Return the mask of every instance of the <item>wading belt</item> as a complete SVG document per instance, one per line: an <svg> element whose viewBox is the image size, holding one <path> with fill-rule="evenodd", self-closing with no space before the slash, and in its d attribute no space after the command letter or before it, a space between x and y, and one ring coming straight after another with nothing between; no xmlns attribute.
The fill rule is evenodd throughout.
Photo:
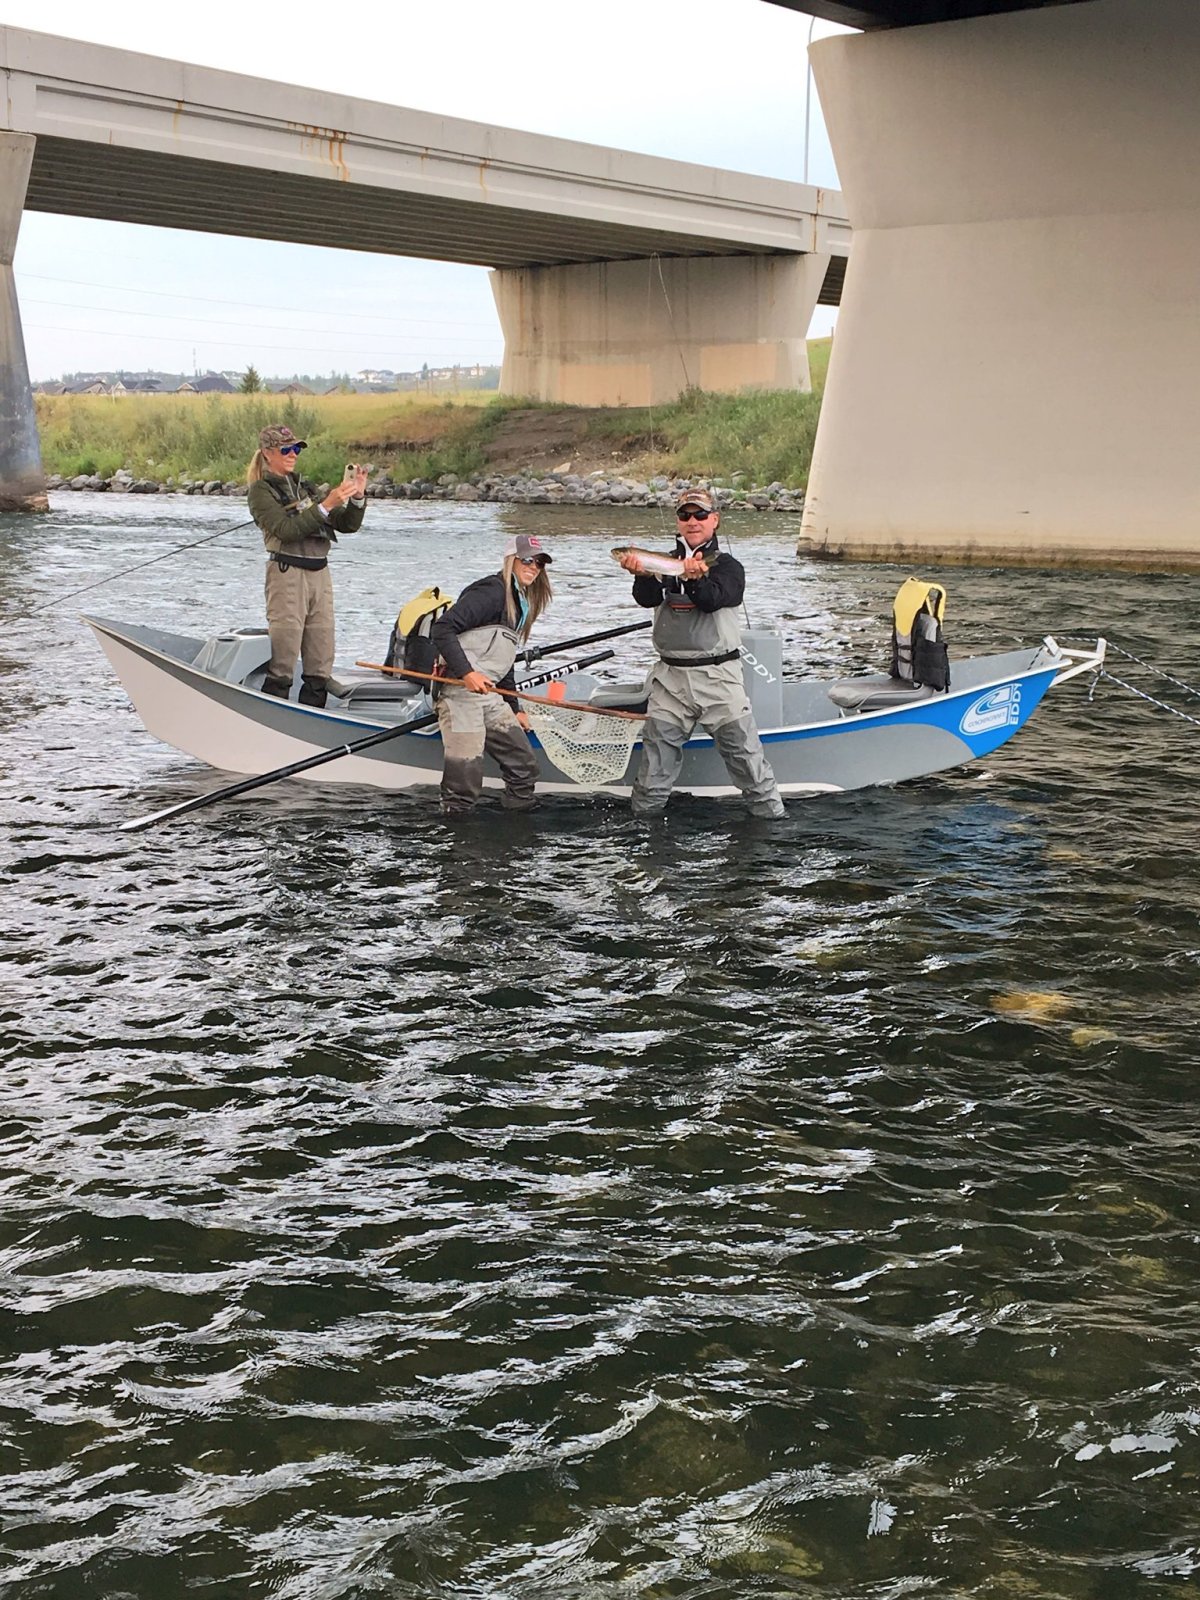
<svg viewBox="0 0 1200 1600"><path fill-rule="evenodd" d="M687 659L666 655L660 653L660 659L663 663L671 666L687 668L721 665L740 658L740 650L734 649L718 655Z"/></svg>
<svg viewBox="0 0 1200 1600"><path fill-rule="evenodd" d="M319 571L325 569L329 563L327 558L306 557L293 555L286 555L270 552L270 560L276 564L282 572L287 572L292 566L307 571Z"/></svg>

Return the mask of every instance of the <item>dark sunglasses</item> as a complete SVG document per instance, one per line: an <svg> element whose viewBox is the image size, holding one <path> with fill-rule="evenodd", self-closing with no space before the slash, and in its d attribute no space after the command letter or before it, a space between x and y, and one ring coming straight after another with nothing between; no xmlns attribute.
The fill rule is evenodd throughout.
<svg viewBox="0 0 1200 1600"><path fill-rule="evenodd" d="M287 444L280 446L280 453L284 455L298 455L300 451L307 447L303 442L298 442L293 444Z"/></svg>
<svg viewBox="0 0 1200 1600"><path fill-rule="evenodd" d="M695 508L681 508L676 511L677 520L684 522L691 520L701 522L708 519L712 515L711 511Z"/></svg>

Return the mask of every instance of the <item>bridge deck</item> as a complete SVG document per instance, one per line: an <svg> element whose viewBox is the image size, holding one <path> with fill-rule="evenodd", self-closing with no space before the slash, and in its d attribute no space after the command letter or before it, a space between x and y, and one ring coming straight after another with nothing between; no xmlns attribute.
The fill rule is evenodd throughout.
<svg viewBox="0 0 1200 1600"><path fill-rule="evenodd" d="M26 202L31 209L503 267L559 264L669 256L826 253L844 259L850 231L839 192L536 135L184 64L9 27L0 27L0 128L34 135L37 142ZM836 301L841 271L833 271L826 292Z"/></svg>

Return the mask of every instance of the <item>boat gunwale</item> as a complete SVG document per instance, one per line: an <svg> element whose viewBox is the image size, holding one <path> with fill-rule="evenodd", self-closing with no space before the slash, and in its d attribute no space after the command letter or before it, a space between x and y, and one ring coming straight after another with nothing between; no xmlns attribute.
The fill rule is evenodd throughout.
<svg viewBox="0 0 1200 1600"><path fill-rule="evenodd" d="M1064 667L1072 665L1071 659L1060 651L1052 655L1045 640L1036 647L1024 647L1034 652L1028 667L974 685L924 698L910 706L885 707L878 710L837 715L823 720L779 725L758 730L763 744L790 742L825 732L832 735L866 727L877 728L908 720L922 720L918 714L931 706L944 706L960 699L977 697L1001 685L1051 675L1050 689ZM95 631L102 632L125 645L167 663L191 677L237 692L286 704L289 712L375 732L402 725L404 719L364 721L347 712L304 706L295 701L278 702L278 697L264 696L261 691L208 672L122 632L123 624L81 613L81 619ZM715 744L710 735L688 739L687 747L702 748ZM414 730L414 736L441 737L439 728ZM1040 667L1034 664L1043 651L1051 658ZM813 678L792 680L820 685L826 680ZM964 657L964 660L987 661L992 657ZM1004 655L1025 652L997 652Z"/></svg>

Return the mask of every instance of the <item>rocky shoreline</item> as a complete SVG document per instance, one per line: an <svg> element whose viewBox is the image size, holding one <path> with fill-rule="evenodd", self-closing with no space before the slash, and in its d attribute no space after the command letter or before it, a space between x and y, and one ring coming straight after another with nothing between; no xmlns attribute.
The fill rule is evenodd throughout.
<svg viewBox="0 0 1200 1600"><path fill-rule="evenodd" d="M656 476L645 480L596 472L586 475L558 472L475 473L463 478L448 472L433 480L394 481L389 474L369 467L370 480L367 491L368 498L521 504L672 506L678 493L702 480ZM95 474L64 478L54 474L47 478L47 490L246 498L245 483L171 478L161 481L136 477L122 469L108 479ZM740 484L736 473L730 486L711 487L719 509L799 512L804 508L804 493L778 483L762 486ZM327 484L316 487L319 497L329 490Z"/></svg>

